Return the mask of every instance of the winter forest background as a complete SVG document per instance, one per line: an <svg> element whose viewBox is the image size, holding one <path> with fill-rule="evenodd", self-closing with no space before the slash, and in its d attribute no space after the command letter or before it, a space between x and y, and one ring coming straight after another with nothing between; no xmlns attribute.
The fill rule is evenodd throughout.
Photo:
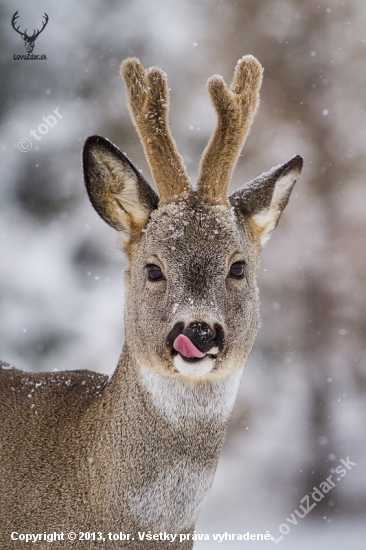
<svg viewBox="0 0 366 550"><path fill-rule="evenodd" d="M216 120L204 85L208 77L218 72L230 83L237 60L251 52L265 67L260 108L232 180L232 190L297 153L305 158L305 166L278 229L263 254L258 276L261 293L262 327L242 381L214 485L196 529L198 533L251 532L279 534L278 528L299 506L301 498L328 477L343 457L357 463L339 483L280 543L280 549L364 549L366 537L366 362L365 358L366 302L365 282L366 178L365 142L366 136L366 4L361 0L350 1L332 0L202 0L102 0L50 2L21 0L1 4L1 76L0 297L0 358L27 370L88 368L112 374L123 344L123 271L126 265L115 235L98 217L88 201L82 182L80 155L84 139L95 132L114 141L152 180L125 104L125 89L117 69L123 58L138 55L145 66L157 65L167 72L171 91L170 127L191 177L195 182L199 160ZM24 43L9 24L17 9L21 28L39 28L45 11L50 23L36 41L34 54L47 54L47 61L15 61L12 56L25 53ZM39 142L29 135L58 107L62 118ZM16 144L24 137L32 139L33 150L21 153ZM195 548L211 548L215 543L201 542ZM271 543L252 542L253 547ZM239 547L233 541L224 547Z"/></svg>

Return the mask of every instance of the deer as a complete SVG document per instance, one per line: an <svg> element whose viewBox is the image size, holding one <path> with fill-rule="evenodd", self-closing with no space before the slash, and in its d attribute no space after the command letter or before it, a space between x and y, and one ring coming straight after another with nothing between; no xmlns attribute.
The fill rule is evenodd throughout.
<svg viewBox="0 0 366 550"><path fill-rule="evenodd" d="M25 47L28 54L32 53L35 45L35 42L41 32L43 31L47 24L49 19L48 14L44 13L42 26L41 30L34 30L33 35L29 36L27 34L27 29L23 32L20 31L20 24L17 28L15 25L19 16L19 9L13 15L11 23L14 30L21 36L24 41Z"/></svg>
<svg viewBox="0 0 366 550"><path fill-rule="evenodd" d="M110 141L97 135L86 138L82 158L86 190L95 212L117 232L130 265L126 271L125 340L116 369L111 377L86 370L40 373L23 372L3 362L0 369L0 515L1 549L17 548L15 541L24 533L39 533L38 548L49 548L44 538L49 531L67 537L67 532L75 532L74 548L193 548L195 524L212 484L243 370L256 338L260 320L256 273L260 252L275 229L304 163L300 155L268 171L226 196L232 174L257 109L262 78L262 64L249 54L238 61L230 87L218 74L208 80L207 87L218 121L202 157L196 187L192 185L168 127L169 95L166 74L157 66L146 70L137 58L127 58L120 67L126 87L130 114L145 151L158 194L129 159ZM66 543L55 538L52 548L63 549Z"/></svg>

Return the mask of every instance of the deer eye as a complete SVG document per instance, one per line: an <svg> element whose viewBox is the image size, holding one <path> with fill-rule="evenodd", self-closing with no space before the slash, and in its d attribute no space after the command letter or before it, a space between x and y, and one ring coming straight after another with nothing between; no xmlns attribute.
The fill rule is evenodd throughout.
<svg viewBox="0 0 366 550"><path fill-rule="evenodd" d="M245 263L244 261L240 261L232 264L232 265L229 272L229 277L232 278L237 279L241 279L244 277Z"/></svg>
<svg viewBox="0 0 366 550"><path fill-rule="evenodd" d="M149 264L145 267L147 268L148 277L149 281L155 282L163 280L165 280L165 278L159 266L158 266L154 264Z"/></svg>

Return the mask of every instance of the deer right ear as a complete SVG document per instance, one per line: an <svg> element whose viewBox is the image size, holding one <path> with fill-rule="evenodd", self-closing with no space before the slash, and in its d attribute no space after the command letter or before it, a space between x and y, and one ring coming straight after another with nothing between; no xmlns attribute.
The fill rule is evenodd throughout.
<svg viewBox="0 0 366 550"><path fill-rule="evenodd" d="M83 151L83 167L86 189L93 206L102 219L118 231L125 233L127 239L137 235L146 225L152 211L157 208L159 199L157 195L128 158L116 147L109 141L99 136L90 136L85 143Z"/></svg>
<svg viewBox="0 0 366 550"><path fill-rule="evenodd" d="M231 205L239 214L244 216L251 224L255 234L258 239L261 248L265 245L268 240L277 226L283 210L287 203L293 187L302 169L303 163L303 158L298 155L284 164L276 167L253 180L235 192L228 198Z"/></svg>

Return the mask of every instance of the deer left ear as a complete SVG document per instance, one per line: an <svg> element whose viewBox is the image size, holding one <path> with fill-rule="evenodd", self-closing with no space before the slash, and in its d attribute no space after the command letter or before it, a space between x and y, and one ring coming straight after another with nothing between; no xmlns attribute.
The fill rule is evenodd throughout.
<svg viewBox="0 0 366 550"><path fill-rule="evenodd" d="M235 192L230 196L228 200L238 214L243 216L250 222L262 248L270 238L278 223L283 210L287 203L293 187L301 171L303 164L303 159L299 156L295 156L291 160L284 164L274 168L268 172L264 173Z"/></svg>
<svg viewBox="0 0 366 550"><path fill-rule="evenodd" d="M85 184L90 199L97 213L112 227L126 236L128 240L139 234L146 225L151 213L158 205L158 197L129 159L116 147L109 141L99 136L90 136L85 143L83 151L83 164Z"/></svg>

